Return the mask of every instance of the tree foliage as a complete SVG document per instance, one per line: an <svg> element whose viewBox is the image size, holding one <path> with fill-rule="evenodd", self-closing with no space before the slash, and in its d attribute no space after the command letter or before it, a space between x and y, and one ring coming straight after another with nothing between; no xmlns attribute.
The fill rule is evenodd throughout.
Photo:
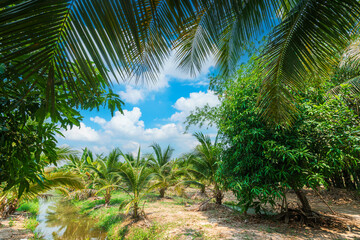
<svg viewBox="0 0 360 240"><path fill-rule="evenodd" d="M24 190L29 188L30 184L41 179L44 167L40 162L40 157L42 153L49 160L48 164L52 163L56 164L57 155L56 148L57 141L56 134L63 136L58 127L69 128L75 125L79 125L82 117L78 109L98 109L102 106L107 106L113 113L117 109L121 110L122 102L117 94L113 93L99 82L93 85L99 91L99 95L95 96L89 92L82 90L83 100L69 95L67 90L58 85L59 78L54 79L56 85L54 89L53 98L56 103L52 104L47 100L47 93L46 84L41 80L45 76L36 76L32 77L35 83L31 85L30 83L18 84L24 79L24 75L15 77L8 74L4 65L1 65L0 73L3 78L1 83L0 94L0 146L1 150L0 167L0 183L5 183L10 187L20 183L19 193L21 194ZM97 78L102 78L98 74Z"/></svg>
<svg viewBox="0 0 360 240"><path fill-rule="evenodd" d="M228 147L224 150L224 155L221 162L219 173L226 182L226 186L234 191L245 210L250 207L254 207L259 210L261 206L267 203L274 204L274 199L284 197L285 189L293 189L301 201L303 209L307 212L312 211L301 189L305 186L315 188L336 177L338 172L349 172L348 166L355 166L358 162L360 120L353 110L349 107L342 94L327 101L324 90L312 88L300 95L298 100L300 113L291 129L280 126L274 127L261 120L256 104L256 100L261 90L259 80L260 71L256 63L247 68L241 69L237 79L224 92L221 108L221 116L218 121L219 129L222 135L223 144Z"/></svg>

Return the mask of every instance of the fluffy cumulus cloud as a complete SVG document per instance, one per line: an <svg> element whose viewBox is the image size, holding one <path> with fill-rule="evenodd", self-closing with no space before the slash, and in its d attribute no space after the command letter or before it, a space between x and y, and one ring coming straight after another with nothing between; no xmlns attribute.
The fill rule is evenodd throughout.
<svg viewBox="0 0 360 240"><path fill-rule="evenodd" d="M189 133L184 134L184 128L181 124L177 124L172 122L153 128L147 128L141 118L142 114L140 108L135 107L131 110L124 110L124 114L117 112L109 121L97 116L90 119L92 121L98 124L99 128L98 130L88 127L82 122L80 128L66 129L63 133L67 140L84 142L84 146L89 146L89 142L97 142L94 144L90 144L90 147L95 153L106 152L115 147L120 147L125 152L136 152L139 146L143 148L142 152L150 152L149 146L154 142L156 142L164 146L164 147L169 144L176 148L177 152L179 153L188 151L193 148L196 144L194 137Z"/></svg>
<svg viewBox="0 0 360 240"><path fill-rule="evenodd" d="M84 123L80 123L80 127L74 127L71 129L63 130L62 133L65 137L67 140L76 141L92 142L96 142L100 140L100 136L99 133L90 127L87 127Z"/></svg>
<svg viewBox="0 0 360 240"><path fill-rule="evenodd" d="M204 92L200 91L201 92L194 92L189 94L191 95L187 98L182 97L177 100L173 106L178 111L171 116L170 119L171 121L180 122L184 122L186 118L190 113L191 111L195 110L196 107L202 107L206 105L207 104L212 107L213 107L219 104L219 100L217 96L211 91Z"/></svg>
<svg viewBox="0 0 360 240"><path fill-rule="evenodd" d="M92 124L93 128L81 123L80 128L67 129L63 131L67 141L69 140L75 144L76 142L78 150L87 146L96 153L107 152L116 147L120 147L125 152L131 152L136 153L139 146L142 146L142 152L150 152L149 144L156 142L165 147L169 144L176 149L175 155L190 151L197 143L196 139L189 133L184 133L184 127L183 122L188 114L197 107L201 107L207 104L211 106L215 106L220 103L217 97L212 91L203 92L191 92L187 98L183 97L177 99L173 106L176 111L164 124L160 124L155 127L147 127L142 118L142 113L139 107L134 107L130 110L124 110L122 114L118 111L111 119L107 120L98 116L92 117L89 119L96 124ZM216 130L212 129L209 133L215 136Z"/></svg>
<svg viewBox="0 0 360 240"><path fill-rule="evenodd" d="M125 91L120 91L119 94L120 96L124 101L129 103L136 104L145 98L146 94L146 90L142 89L138 89L130 85L127 85Z"/></svg>

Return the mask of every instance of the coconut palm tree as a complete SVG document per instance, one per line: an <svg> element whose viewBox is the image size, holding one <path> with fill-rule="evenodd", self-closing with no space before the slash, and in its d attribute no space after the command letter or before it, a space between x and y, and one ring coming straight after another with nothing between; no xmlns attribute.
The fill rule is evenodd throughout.
<svg viewBox="0 0 360 240"><path fill-rule="evenodd" d="M170 56L173 49L180 67L194 74L199 71L209 57L214 56L220 71L225 75L234 71L245 46L265 32L271 31L263 54L264 70L262 93L260 97L260 106L262 115L278 122L290 122L294 119L295 105L292 95L302 88L306 79L314 74L328 75L332 66L338 62L337 55L346 48L351 38L358 32L360 11L360 3L356 0L226 0L182 0L166 1L144 0L132 1L118 0L90 1L70 0L19 0L17 1L1 1L0 6L0 63L13 62L8 71L18 76L24 76L19 82L43 83L49 93L48 98L54 94L55 76L62 85L77 98L81 98L79 89L95 90L90 87L96 82L107 85L112 77L126 79L130 76L142 76L148 79L156 80L156 74ZM104 79L98 79L94 73L97 68Z"/></svg>
<svg viewBox="0 0 360 240"><path fill-rule="evenodd" d="M121 167L119 174L121 177L122 184L125 186L118 186L122 189L131 197L127 200L125 200L121 203L120 208L125 208L126 213L129 213L130 210L132 210L132 218L138 219L141 213L140 210L140 204L145 195L152 189L148 185L154 173L145 165L137 165L125 159L126 163Z"/></svg>
<svg viewBox="0 0 360 240"><path fill-rule="evenodd" d="M122 154L122 155L126 161L130 162L132 165L133 166L137 167L146 165L149 162L146 160L146 156L142 156L141 153L141 149L139 146L138 152L136 156L132 153L130 153Z"/></svg>
<svg viewBox="0 0 360 240"><path fill-rule="evenodd" d="M118 184L120 180L119 173L122 163L119 161L122 154L119 148L116 148L110 152L104 159L100 159L96 161L96 165L89 165L88 168L92 170L97 175L94 179L94 186L101 189L97 190L100 192L104 191L105 203L106 207L110 203L112 190L116 189Z"/></svg>
<svg viewBox="0 0 360 240"><path fill-rule="evenodd" d="M191 153L186 153L181 156L178 160L176 165L180 168L185 169L186 173L185 177L182 182L182 184L186 186L193 185L200 188L200 193L202 196L206 196L206 187L210 185L210 183L205 175L195 169L194 163L196 163L199 161L199 157L197 153L193 152Z"/></svg>
<svg viewBox="0 0 360 240"><path fill-rule="evenodd" d="M84 148L82 154L80 157L76 154L72 154L67 157L67 158L70 162L69 163L65 165L65 169L71 170L72 171L80 175L85 178L90 179L91 176L89 172L89 167L95 165L97 160L101 157L99 155L95 160L93 154L88 148Z"/></svg>
<svg viewBox="0 0 360 240"><path fill-rule="evenodd" d="M209 185L213 185L214 187L213 191L215 199L217 204L222 204L223 192L219 184L216 180L216 174L218 167L218 163L220 155L220 150L217 146L217 138L214 144L211 143L211 138L207 135L202 134L204 133L199 132L192 135L196 137L200 144L196 146L194 152L198 157L192 159L192 167L189 168L189 171L193 172L198 177L200 181L204 186Z"/></svg>
<svg viewBox="0 0 360 240"><path fill-rule="evenodd" d="M174 149L170 147L170 144L163 152L160 145L154 142L150 147L152 147L156 156L150 154L149 159L149 167L153 170L155 183L154 184L159 190L159 194L160 198L163 198L167 189L171 186L174 186L178 181L178 176L182 173L180 173L179 169L175 169L176 165L174 161L171 161L171 159Z"/></svg>

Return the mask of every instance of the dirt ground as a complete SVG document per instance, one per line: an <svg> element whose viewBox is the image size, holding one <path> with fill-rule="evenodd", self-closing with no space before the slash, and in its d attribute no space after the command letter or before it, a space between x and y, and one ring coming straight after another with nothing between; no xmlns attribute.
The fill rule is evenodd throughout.
<svg viewBox="0 0 360 240"><path fill-rule="evenodd" d="M146 228L153 224L161 226L162 233L160 239L187 240L194 239L198 240L219 239L317 239L360 239L360 202L357 195L343 190L321 191L322 200L317 194L311 190L307 190L306 192L314 211L330 216L334 216L342 222L341 226L327 227L309 227L294 221L286 225L283 221L277 221L263 216L249 215L244 215L232 210L227 207L220 207L212 203L207 205L205 211L197 211L198 205L191 198L194 192L188 193L188 199L184 198L166 198L147 202L144 209L148 219L131 224L131 228L141 227ZM0 239L29 239L33 236L31 232L23 227L25 218L25 214L17 213L6 220L0 220ZM288 193L287 197L290 207L295 207L298 205L296 197L294 193ZM226 193L224 202L236 202L235 197L230 193ZM336 212L335 216L332 212L324 202L324 201Z"/></svg>
<svg viewBox="0 0 360 240"><path fill-rule="evenodd" d="M12 240L29 239L33 237L33 233L29 230L24 228L24 222L26 218L26 214L16 212L15 214L11 215L6 219L0 219L0 240L10 239Z"/></svg>
<svg viewBox="0 0 360 240"><path fill-rule="evenodd" d="M349 198L349 194L341 192L332 195L325 192L320 192L324 199L336 213L335 217L343 223L341 226L333 227L309 227L299 223L294 223L286 224L281 221L259 217L249 215L245 216L225 207L218 207L214 204L210 205L206 211L194 211L194 206L177 202L173 199L165 199L150 203L145 208L148 220L165 226L164 239L252 239L356 239L360 239L360 209L359 201ZM333 214L320 197L310 190L307 193L314 211L331 216ZM287 197L290 205L297 206L295 194L289 193ZM227 194L225 201L229 201L234 200L233 194ZM136 225L142 225L141 222Z"/></svg>

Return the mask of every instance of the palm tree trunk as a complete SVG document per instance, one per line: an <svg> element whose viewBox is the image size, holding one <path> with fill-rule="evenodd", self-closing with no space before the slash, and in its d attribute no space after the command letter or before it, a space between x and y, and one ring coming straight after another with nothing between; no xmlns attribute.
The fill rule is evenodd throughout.
<svg viewBox="0 0 360 240"><path fill-rule="evenodd" d="M202 194L206 195L206 189L204 184L201 188L201 194Z"/></svg>
<svg viewBox="0 0 360 240"><path fill-rule="evenodd" d="M135 202L133 208L134 208L133 213L133 218L136 219L138 218L138 204L139 203Z"/></svg>
<svg viewBox="0 0 360 240"><path fill-rule="evenodd" d="M110 204L111 196L111 190L109 187L107 190L106 188L105 197L105 204L106 206Z"/></svg>
<svg viewBox="0 0 360 240"><path fill-rule="evenodd" d="M222 192L217 185L216 183L215 185L215 196L216 204L221 205L222 205L222 202L223 196Z"/></svg>
<svg viewBox="0 0 360 240"><path fill-rule="evenodd" d="M159 192L160 198L164 198L165 193L166 189L167 188L160 188Z"/></svg>

